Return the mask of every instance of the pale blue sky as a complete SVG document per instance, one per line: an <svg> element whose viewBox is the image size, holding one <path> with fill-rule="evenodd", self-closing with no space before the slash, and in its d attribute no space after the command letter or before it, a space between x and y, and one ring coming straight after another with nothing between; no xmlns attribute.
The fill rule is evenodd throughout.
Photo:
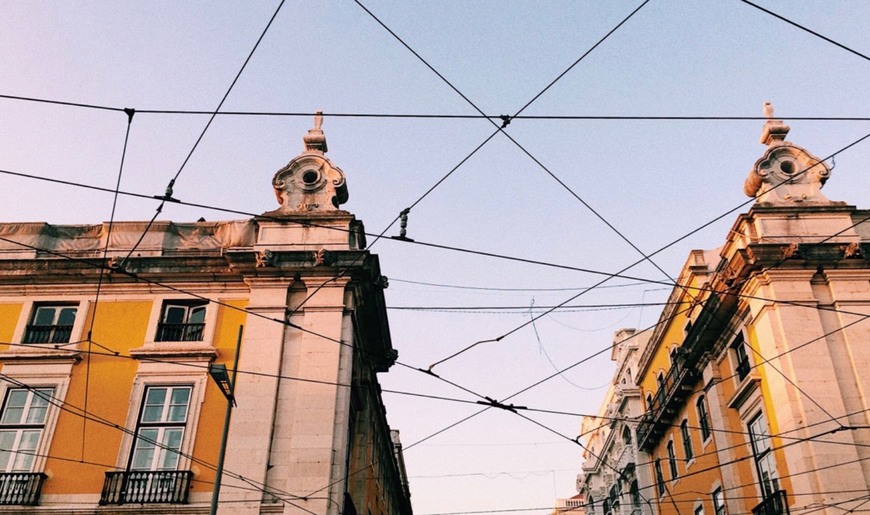
<svg viewBox="0 0 870 515"><path fill-rule="evenodd" d="M868 116L869 62L737 1L653 1L528 108L527 115L679 115L758 116L764 101L773 101L778 116ZM0 93L139 109L214 109L278 4L274 2L1 2L0 12ZM741 184L764 147L758 143L762 121L513 121L507 132L636 245L649 253L745 201ZM286 2L226 103L224 110L347 113L474 114L474 110L352 1ZM493 116L515 112L641 3L632 2L410 2L369 0L362 2L480 108ZM636 261L639 255L502 135L497 136L412 211L407 235L418 240L610 272ZM556 497L571 497L580 457L577 446L509 413L492 410L405 452L417 515L534 508L526 513L545 514ZM326 118L324 124L332 161L346 172L351 200L344 206L377 233L493 132L484 120ZM468 290L412 284L405 281L494 288L577 288L597 282L597 276L381 240L372 248L392 282L386 294L390 306L519 306L556 304L572 292ZM114 187L127 122L124 114L0 99L0 169ZM218 117L176 183L175 196L183 200L259 213L276 208L270 182L273 173L301 151L301 137L313 122L309 117ZM555 313L528 327L496 343L485 344L437 368L445 378L498 400L553 373L544 351L561 367L607 347L615 329L654 324L657 308L633 309ZM497 337L528 320L527 314L390 311L393 341L403 363L423 367L475 341ZM121 189L158 195L177 171L208 117L139 113L133 121ZM0 175L0 220L95 223L109 219L112 195ZM765 6L863 53L870 54L870 4L858 1L764 2ZM612 369L607 353L565 374L577 387L558 377L512 401L530 407L585 413L596 412ZM389 421L408 446L477 410L474 406L385 393ZM829 198L868 207L870 142L840 154L825 192ZM869 122L791 121L790 139L822 158L869 132ZM654 258L670 274L676 276L690 249L719 247L736 215L731 215ZM386 389L472 399L469 395L411 370L396 367L381 378ZM577 300L583 304L663 301L667 292L655 284L595 290ZM180 221L237 218L228 214L167 204L160 218ZM152 201L122 199L116 219L149 219L157 206ZM578 434L579 417L531 415L569 438ZM640 265L629 274L661 281L661 273Z"/></svg>

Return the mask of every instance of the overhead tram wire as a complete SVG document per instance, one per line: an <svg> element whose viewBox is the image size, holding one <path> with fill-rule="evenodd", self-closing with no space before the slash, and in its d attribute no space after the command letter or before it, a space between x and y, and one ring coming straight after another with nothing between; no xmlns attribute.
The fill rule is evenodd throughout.
<svg viewBox="0 0 870 515"><path fill-rule="evenodd" d="M272 15L253 47L248 54L244 62L205 125L181 165L167 185L163 195L153 197L161 200L152 219L146 226L141 236L137 242L133 247L125 260L130 257L143 240L167 201L172 202L178 202L173 196L173 188L177 180L205 135L226 100L250 61L284 4L286 0L281 0Z"/></svg>
<svg viewBox="0 0 870 515"><path fill-rule="evenodd" d="M517 120L542 121L763 121L768 119L764 116L720 115L613 115L601 114L579 115L520 115L510 117ZM324 118L416 119L438 119L477 120L481 119L502 120L501 115L418 113L368 113L334 112L322 111ZM138 115L172 115L256 117L288 117L311 118L317 113L311 112L287 111L222 111L218 112L202 110L136 109ZM100 110L123 112L126 108L14 95L0 94L0 99ZM870 116L788 116L776 115L780 119L794 121L856 122L870 121Z"/></svg>
<svg viewBox="0 0 870 515"><path fill-rule="evenodd" d="M729 210L710 221L689 232L654 252L648 255L653 256L683 240L721 219L755 201L755 199L750 199L741 203L733 209ZM820 160L820 162L824 162L870 138L870 132ZM556 377L559 374L553 374L509 396L507 400L538 386ZM517 331L531 322L526 322L499 338L502 338ZM643 261L637 261L626 268L616 273L618 275ZM581 293L567 300L564 304L572 301L584 293ZM563 370L564 371L574 367L583 362L582 360ZM805 173L806 169L800 172Z"/></svg>
<svg viewBox="0 0 870 515"><path fill-rule="evenodd" d="M870 62L870 57L849 47L823 35L774 12L756 4L748 0L739 0L744 3L774 17L804 31L816 37L821 39L865 60Z"/></svg>
<svg viewBox="0 0 870 515"><path fill-rule="evenodd" d="M103 261L107 258L116 211L122 177L132 121L135 113L134 109L125 109L127 120L124 139L115 190L114 191L111 212L108 225L105 245L103 251ZM92 349L93 342L92 335L98 311L101 290L106 269L100 268L93 309L90 314L91 318L87 334L88 352ZM88 407L90 384L90 353L88 353L85 363L84 409L86 412ZM82 426L81 457L84 460L87 429L87 419L82 419Z"/></svg>
<svg viewBox="0 0 870 515"><path fill-rule="evenodd" d="M607 277L613 277L672 288L673 284L666 281L627 275L617 272L609 272L525 258L421 241L391 239L391 241L474 255L572 271ZM110 193L114 193L113 189L1 169L0 173L14 176ZM270 220L278 219L241 210L188 202L179 201L180 205ZM725 213L698 227L650 255L661 252L700 231L753 201L751 198ZM118 191L122 195L153 200L152 196L134 192ZM348 233L348 230L305 222L305 225ZM849 229L870 220L870 216L846 228ZM850 312L839 309L828 309L829 311L850 314ZM27 247L27 245L11 239L4 240ZM742 297L760 300L764 298L743 295ZM836 155L858 142L856 142L831 155ZM38 251L52 252L41 248L29 247ZM57 252L56 256L76 259ZM366 232L365 235L376 237L378 234ZM580 288L585 290L596 287L593 285ZM88 262L93 267L96 263ZM614 285L607 287L623 286ZM699 291L705 291L702 287Z"/></svg>
<svg viewBox="0 0 870 515"><path fill-rule="evenodd" d="M503 122L501 126L491 119L487 118L496 128L496 133L500 132L506 136L563 187L624 240L644 256L645 260L650 259L610 223L574 192L504 130L510 122L511 117L503 117ZM459 90L399 36L358 0L354 0L360 7L392 36L473 108L482 115L486 116L484 112L472 101ZM608 38L622 26L647 4L649 0L645 0L618 24L601 38L559 75L520 109L515 115L520 114ZM431 373L435 366L458 356L476 346L483 343L499 342L504 336L498 338L479 341L439 361L432 363L427 370ZM549 313L545 313L532 319L524 326Z"/></svg>
<svg viewBox="0 0 870 515"><path fill-rule="evenodd" d="M848 148L853 145L858 143L857 142L856 140L856 142L848 146L841 150L841 151L846 149L847 148ZM740 207L739 205L738 209ZM487 408L485 409L490 409L488 408ZM452 425L451 427L453 427ZM866 136L865 135L865 137L866 137ZM863 138L862 137L862 139L863 139ZM860 141L860 140L859 139L859 141ZM860 222L859 221L859 223L860 223ZM856 225L857 225L857 224L856 223ZM11 241L11 240L10 239L10 241ZM485 411L485 410L484 409L484 411ZM446 429L445 428L445 430L446 430ZM418 441L418 443L419 443L419 442Z"/></svg>

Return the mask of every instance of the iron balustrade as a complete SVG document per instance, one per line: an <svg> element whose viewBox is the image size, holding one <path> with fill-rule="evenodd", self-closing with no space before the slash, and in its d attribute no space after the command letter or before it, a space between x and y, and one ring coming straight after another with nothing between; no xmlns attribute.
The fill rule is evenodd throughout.
<svg viewBox="0 0 870 515"><path fill-rule="evenodd" d="M777 490L765 496L762 502L755 506L752 510L753 515L788 515L789 513L786 490Z"/></svg>
<svg viewBox="0 0 870 515"><path fill-rule="evenodd" d="M187 504L191 482L193 475L191 471L107 471L105 480L100 500L100 505L115 504L143 504L156 503Z"/></svg>
<svg viewBox="0 0 870 515"><path fill-rule="evenodd" d="M36 506L38 503L43 483L47 476L43 473L7 472L9 473L0 473L0 505L19 505Z"/></svg>
<svg viewBox="0 0 870 515"><path fill-rule="evenodd" d="M166 323L159 323L157 331L156 341L202 341L205 323L180 323L176 324Z"/></svg>
<svg viewBox="0 0 870 515"><path fill-rule="evenodd" d="M43 325L27 324L23 343L65 343L69 342L73 326L71 325Z"/></svg>

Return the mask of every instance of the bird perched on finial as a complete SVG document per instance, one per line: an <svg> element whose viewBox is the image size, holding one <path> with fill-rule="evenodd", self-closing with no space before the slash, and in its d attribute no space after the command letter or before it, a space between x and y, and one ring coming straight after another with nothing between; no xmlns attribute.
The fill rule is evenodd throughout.
<svg viewBox="0 0 870 515"><path fill-rule="evenodd" d="M763 114L766 118L771 119L774 117L774 109L772 103L768 101L766 101L763 106Z"/></svg>

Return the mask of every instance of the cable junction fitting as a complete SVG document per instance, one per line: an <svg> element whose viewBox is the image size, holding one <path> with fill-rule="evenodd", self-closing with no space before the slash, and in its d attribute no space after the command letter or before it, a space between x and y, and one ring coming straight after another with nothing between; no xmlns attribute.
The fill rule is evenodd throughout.
<svg viewBox="0 0 870 515"><path fill-rule="evenodd" d="M413 242L414 240L406 236L407 231L408 215L411 208L406 208L401 211L399 216L400 222L400 232L399 236L393 236L392 239Z"/></svg>
<svg viewBox="0 0 870 515"><path fill-rule="evenodd" d="M500 129L504 129L505 128L511 123L512 119L512 117L508 115L501 115L498 117L502 120L502 124L500 128Z"/></svg>
<svg viewBox="0 0 870 515"><path fill-rule="evenodd" d="M509 411L517 414L517 410L524 410L529 409L525 406L516 406L512 404L504 404L496 400L489 397L485 397L486 401L481 401L479 400L475 403Z"/></svg>

